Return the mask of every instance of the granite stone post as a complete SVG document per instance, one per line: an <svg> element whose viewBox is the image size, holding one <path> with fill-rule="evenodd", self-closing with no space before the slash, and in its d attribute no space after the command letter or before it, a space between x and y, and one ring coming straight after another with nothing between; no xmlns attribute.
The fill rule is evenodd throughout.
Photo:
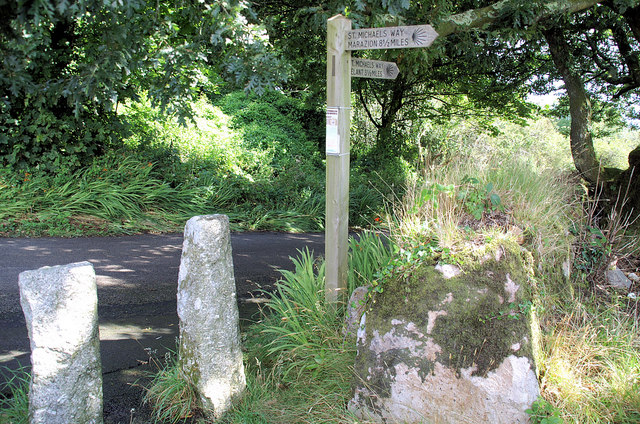
<svg viewBox="0 0 640 424"><path fill-rule="evenodd" d="M231 405L234 398L241 394L246 386L240 339L239 321L228 217L224 215L193 216L185 225L183 248L179 273L177 300L177 310L180 323L179 360L183 373L198 390L202 404L208 414L214 418L219 418Z"/></svg>
<svg viewBox="0 0 640 424"><path fill-rule="evenodd" d="M96 279L93 267L88 261L60 266L48 267L22 272L19 276L20 300L27 324L31 348L32 377L29 396L29 423L36 424L103 423L102 375L99 346Z"/></svg>

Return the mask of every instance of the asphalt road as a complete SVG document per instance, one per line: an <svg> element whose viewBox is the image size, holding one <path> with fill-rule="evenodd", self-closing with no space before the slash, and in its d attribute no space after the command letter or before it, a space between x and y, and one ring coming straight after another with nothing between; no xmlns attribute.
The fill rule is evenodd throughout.
<svg viewBox="0 0 640 424"><path fill-rule="evenodd" d="M21 365L28 366L30 350L26 327L19 301L18 276L22 271L89 260L93 265L97 276L100 332L103 373L107 374L135 367L149 358L150 352L160 356L163 350L175 347L175 339L178 333L178 320L176 312L176 290L182 243L182 234L63 239L59 238L40 238L26 239L0 238L0 369L0 382L7 377L6 369L16 369ZM290 234L261 232L232 234L232 247L238 300L241 318L249 319L256 310L262 290L269 290L280 276L276 269L292 269L291 257L298 256L298 250L307 247L318 255L324 252L324 234Z"/></svg>

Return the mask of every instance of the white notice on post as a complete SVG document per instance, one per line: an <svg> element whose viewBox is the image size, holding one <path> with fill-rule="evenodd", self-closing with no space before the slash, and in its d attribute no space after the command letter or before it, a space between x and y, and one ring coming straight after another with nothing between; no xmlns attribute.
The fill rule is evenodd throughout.
<svg viewBox="0 0 640 424"><path fill-rule="evenodd" d="M339 109L334 107L335 108L327 108L326 113L326 155L336 155L340 154L340 138L338 129L339 125Z"/></svg>

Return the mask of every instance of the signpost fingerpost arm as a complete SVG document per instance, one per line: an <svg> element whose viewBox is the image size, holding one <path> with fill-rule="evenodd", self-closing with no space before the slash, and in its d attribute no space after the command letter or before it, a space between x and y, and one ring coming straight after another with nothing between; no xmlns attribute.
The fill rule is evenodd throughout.
<svg viewBox="0 0 640 424"><path fill-rule="evenodd" d="M351 55L346 49L346 32L352 28L350 20L340 14L327 20L327 79L326 174L325 256L326 264L325 298L328 303L336 305L340 302L345 302L347 293L348 257L348 212L349 190L350 148L349 134L351 101L351 81L350 77Z"/></svg>

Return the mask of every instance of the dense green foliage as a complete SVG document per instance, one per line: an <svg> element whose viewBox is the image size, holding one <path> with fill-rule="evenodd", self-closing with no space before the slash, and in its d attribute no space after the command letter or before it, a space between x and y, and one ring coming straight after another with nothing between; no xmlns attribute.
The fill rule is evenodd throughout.
<svg viewBox="0 0 640 424"><path fill-rule="evenodd" d="M19 234L40 234L53 227L53 234L106 233L180 228L188 217L198 214L229 213L236 228L250 229L315 230L322 228L324 197L324 175L314 132L323 118L317 111L305 108L302 103L274 93L262 99L237 92L218 98L216 107L203 99L195 106L197 114L195 122L183 127L173 119L166 119L147 102L133 103L122 110L122 117L136 132L124 141L122 148L93 159L90 165L81 169L70 166L61 167L54 176L35 165L17 173L7 166L0 175L0 217L2 221L0 232ZM300 123L303 117L308 128L304 128Z"/></svg>
<svg viewBox="0 0 640 424"><path fill-rule="evenodd" d="M401 73L395 81L380 81L354 78L353 82L356 103L367 111L366 115L375 129L373 135L380 151L389 151L389 157L401 155L406 145L413 142L406 131L409 124L423 118L440 119L443 123L458 114L474 114L480 117L501 114L509 119L517 119L530 113L530 108L524 102L527 91L527 82L535 71L534 62L540 46L533 44L514 50L508 50L508 40L501 40L498 34L489 35L474 30L439 39L430 48L368 51L353 52L353 56L397 62ZM452 3L447 1L412 3L400 0L380 2L358 1L345 2L328 1L312 6L300 1L283 3L277 0L256 4L257 20L265 26L274 44L295 66L287 87L310 89L317 101L324 101L325 66L320 66L326 56L324 36L327 19L339 12L351 19L355 28L379 27L430 23L436 27L454 13L478 6L477 2Z"/></svg>
<svg viewBox="0 0 640 424"><path fill-rule="evenodd" d="M3 19L0 25L0 54L3 59L0 65L0 163L21 169L35 165L50 172L57 172L60 167L86 165L92 158L120 145L125 128L117 112L119 105L146 92L155 105L160 105L165 112L183 117L190 115L190 105L203 91L212 92L222 77L249 90L262 92L284 77L284 67L269 53L263 37L247 23L244 14L251 14L246 3L234 0L222 2L212 1L160 2L141 0L106 2L97 0L63 1L44 0L32 2L1 1L0 8Z"/></svg>
<svg viewBox="0 0 640 424"><path fill-rule="evenodd" d="M273 92L259 97L238 91L216 96L212 102L202 98L192 105L195 113L193 123L181 126L176 119L167 118L146 99L121 106L119 118L134 131L122 143L122 147L92 159L88 166L78 168L67 163L60 165L55 176L36 165L16 172L9 165L0 171L0 233L15 235L58 235L109 234L127 232L179 230L190 216L211 213L227 213L235 229L252 230L317 231L323 229L325 172L321 146L324 136L324 115L304 102ZM359 149L352 173L351 224L366 227L384 212L384 201L394 187L401 187L411 168L401 160L391 160L382 167L372 162L364 142Z"/></svg>
<svg viewBox="0 0 640 424"><path fill-rule="evenodd" d="M142 93L165 112L181 119L191 116L190 104L203 93L209 95L217 91L223 79L258 94L277 85L294 92L305 92L305 101L318 107L324 102L324 37L327 18L341 12L350 18L356 28L431 23L441 35L429 49L358 52L354 55L396 61L402 73L395 81L382 82L360 79L354 81L355 101L373 127L373 164L399 159L410 161L414 148L428 148L421 126L424 119L443 122L460 115L475 116L479 124L490 127L496 114L515 121L531 116L532 106L526 102L527 94L555 89L555 82L563 80L570 99L568 112L572 117L571 144L576 168L590 181L598 168L590 134L591 103L604 104L601 115L620 120L621 112L633 115L639 79L637 0L623 0L600 4L595 1L534 2L526 5L516 1L453 2L441 0L413 4L404 0L377 2L359 0L347 2L328 1L315 5L274 0L250 5L241 1L160 3L141 0L107 3L91 0L70 3L47 0L35 2L2 2L0 7L6 19L0 27L0 48L4 58L0 72L0 159L15 170L36 167L50 173L91 163L92 158L118 147L130 127L117 112L129 99L137 99Z"/></svg>
<svg viewBox="0 0 640 424"><path fill-rule="evenodd" d="M571 64L575 73L580 76L589 95L593 108L594 118L612 123L620 123L620 117L637 118L640 111L636 107L639 94L637 90L640 86L640 65L638 54L640 47L640 24L638 20L640 10L636 1L619 0L604 3L600 6L587 9L582 13L560 18L554 24L562 26L563 36L567 43L567 62ZM550 78L563 79L559 69L549 68L553 72ZM560 109L568 112L568 101L560 105Z"/></svg>

